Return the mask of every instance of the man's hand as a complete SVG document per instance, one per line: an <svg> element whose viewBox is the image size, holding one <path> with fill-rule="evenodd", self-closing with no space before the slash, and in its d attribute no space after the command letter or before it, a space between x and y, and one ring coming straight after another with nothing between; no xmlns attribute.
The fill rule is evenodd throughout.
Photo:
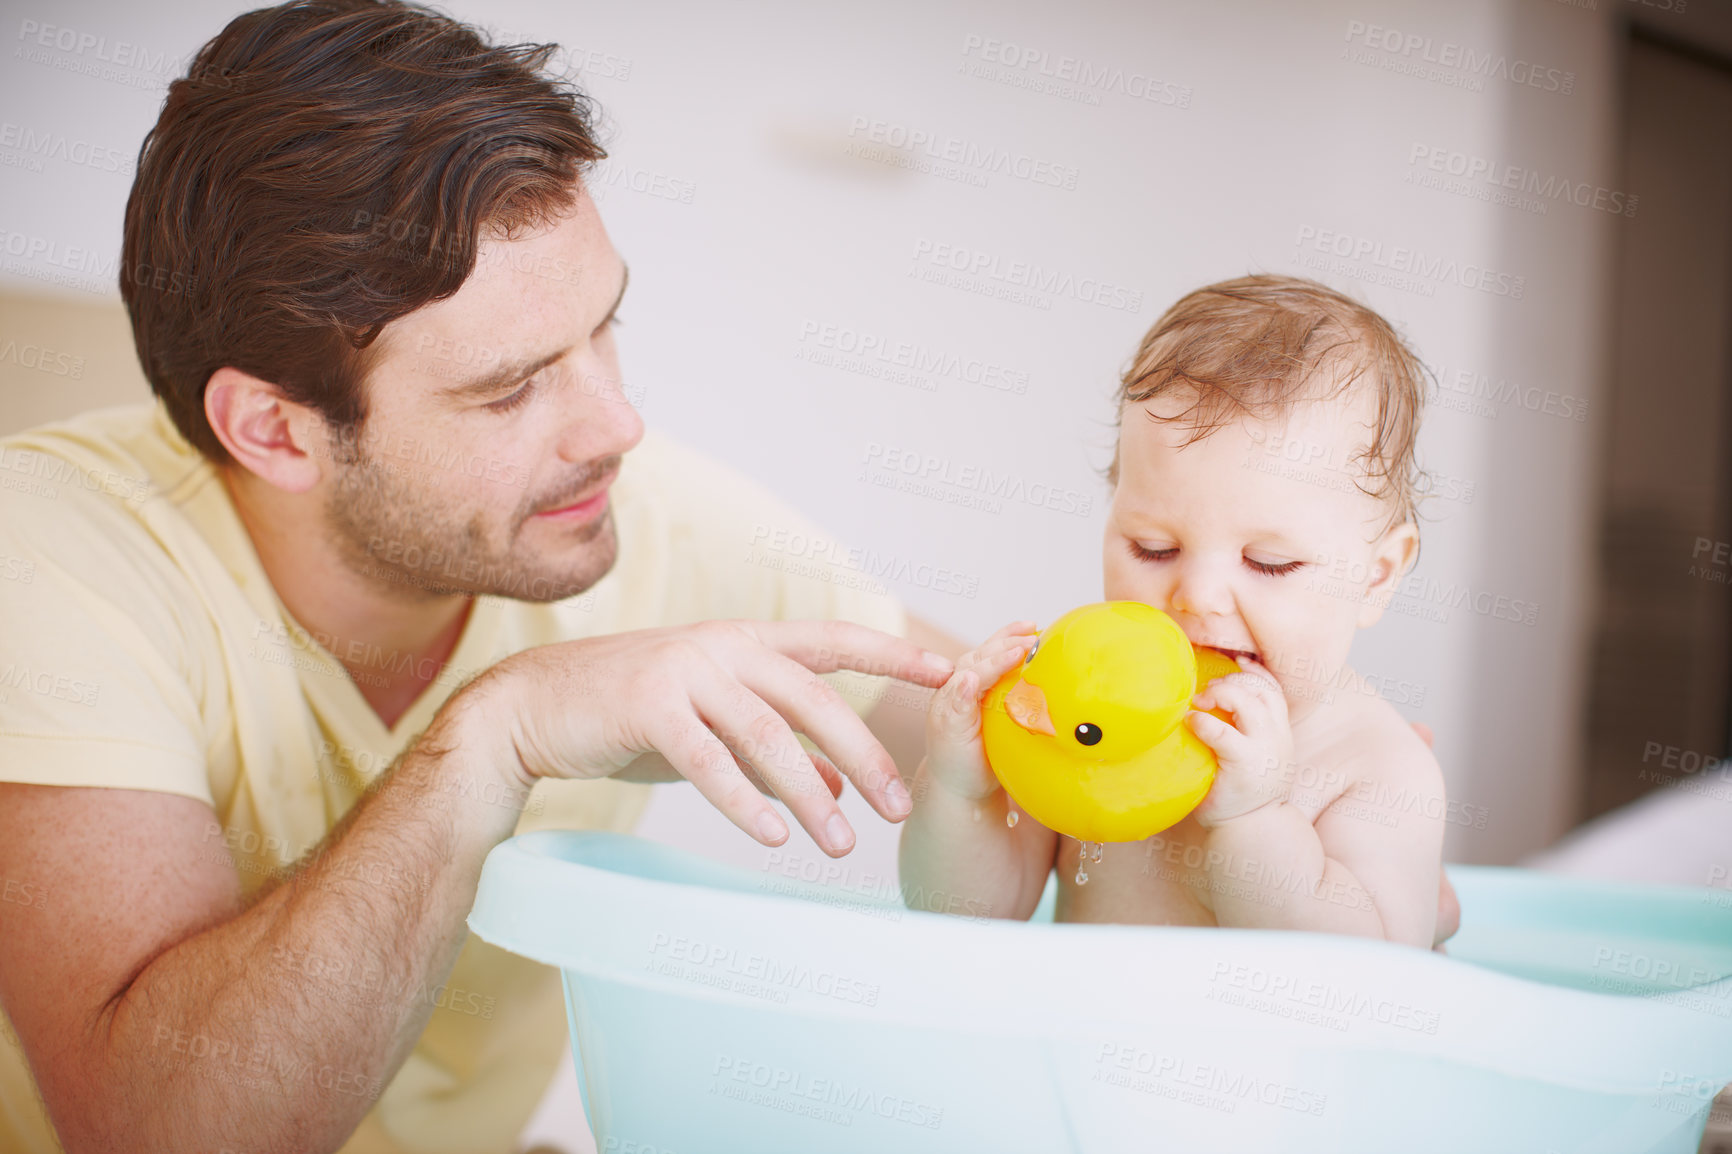
<svg viewBox="0 0 1732 1154"><path fill-rule="evenodd" d="M911 800L892 759L841 696L817 675L842 669L889 676L929 688L943 685L953 663L910 642L860 625L834 621L730 621L618 634L540 647L504 660L465 690L490 723L479 728L499 734L494 760L525 786L542 777L591 779L618 774L645 779L664 761L740 828L766 845L779 845L789 836L786 824L754 784L759 780L782 801L825 852L838 857L853 848L854 834L836 802L840 772L888 820L899 821L910 812ZM796 729L815 742L822 754L808 754L795 736Z"/></svg>

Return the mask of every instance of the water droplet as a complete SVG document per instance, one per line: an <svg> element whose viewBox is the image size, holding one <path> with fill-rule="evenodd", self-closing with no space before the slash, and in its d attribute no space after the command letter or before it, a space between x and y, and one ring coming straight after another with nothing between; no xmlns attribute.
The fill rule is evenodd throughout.
<svg viewBox="0 0 1732 1154"><path fill-rule="evenodd" d="M1006 823L1008 827L1013 828L1017 825L1019 818L1018 810L1012 809L1007 812Z"/></svg>
<svg viewBox="0 0 1732 1154"><path fill-rule="evenodd" d="M1091 857L1092 862L1098 863L1102 861L1104 850L1104 843L1095 843Z"/></svg>
<svg viewBox="0 0 1732 1154"><path fill-rule="evenodd" d="M1079 863L1079 866L1075 878L1076 885L1085 885L1088 881L1088 874L1085 867Z"/></svg>

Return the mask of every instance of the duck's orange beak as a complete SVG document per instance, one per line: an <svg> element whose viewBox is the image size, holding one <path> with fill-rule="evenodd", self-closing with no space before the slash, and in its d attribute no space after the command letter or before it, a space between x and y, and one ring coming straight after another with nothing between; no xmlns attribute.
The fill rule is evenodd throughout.
<svg viewBox="0 0 1732 1154"><path fill-rule="evenodd" d="M1003 698L1005 709L1011 719L1028 731L1056 736L1044 694L1040 688L1024 680L1020 680Z"/></svg>

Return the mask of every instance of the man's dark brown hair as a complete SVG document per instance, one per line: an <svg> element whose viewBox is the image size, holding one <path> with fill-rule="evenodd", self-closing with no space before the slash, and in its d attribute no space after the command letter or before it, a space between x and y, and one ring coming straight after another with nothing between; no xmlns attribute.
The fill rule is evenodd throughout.
<svg viewBox="0 0 1732 1154"><path fill-rule="evenodd" d="M185 437L214 462L230 460L205 418L202 395L211 373L227 365L277 385L290 399L318 410L337 433L353 435L366 417L365 379L372 344L387 323L456 292L473 270L484 235L514 236L571 205L574 182L605 153L595 138L591 103L581 92L541 71L555 45L491 46L471 28L417 5L373 0L305 0L241 14L199 51L186 76L171 83L160 118L143 143L126 211L120 279L144 373Z"/></svg>

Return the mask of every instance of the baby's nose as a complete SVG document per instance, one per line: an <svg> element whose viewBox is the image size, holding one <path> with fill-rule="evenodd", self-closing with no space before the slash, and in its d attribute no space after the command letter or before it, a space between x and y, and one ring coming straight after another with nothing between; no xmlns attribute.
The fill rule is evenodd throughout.
<svg viewBox="0 0 1732 1154"><path fill-rule="evenodd" d="M1225 615L1233 612L1234 602L1228 582L1212 566L1200 565L1182 567L1170 598L1172 609L1177 612L1197 617Z"/></svg>

